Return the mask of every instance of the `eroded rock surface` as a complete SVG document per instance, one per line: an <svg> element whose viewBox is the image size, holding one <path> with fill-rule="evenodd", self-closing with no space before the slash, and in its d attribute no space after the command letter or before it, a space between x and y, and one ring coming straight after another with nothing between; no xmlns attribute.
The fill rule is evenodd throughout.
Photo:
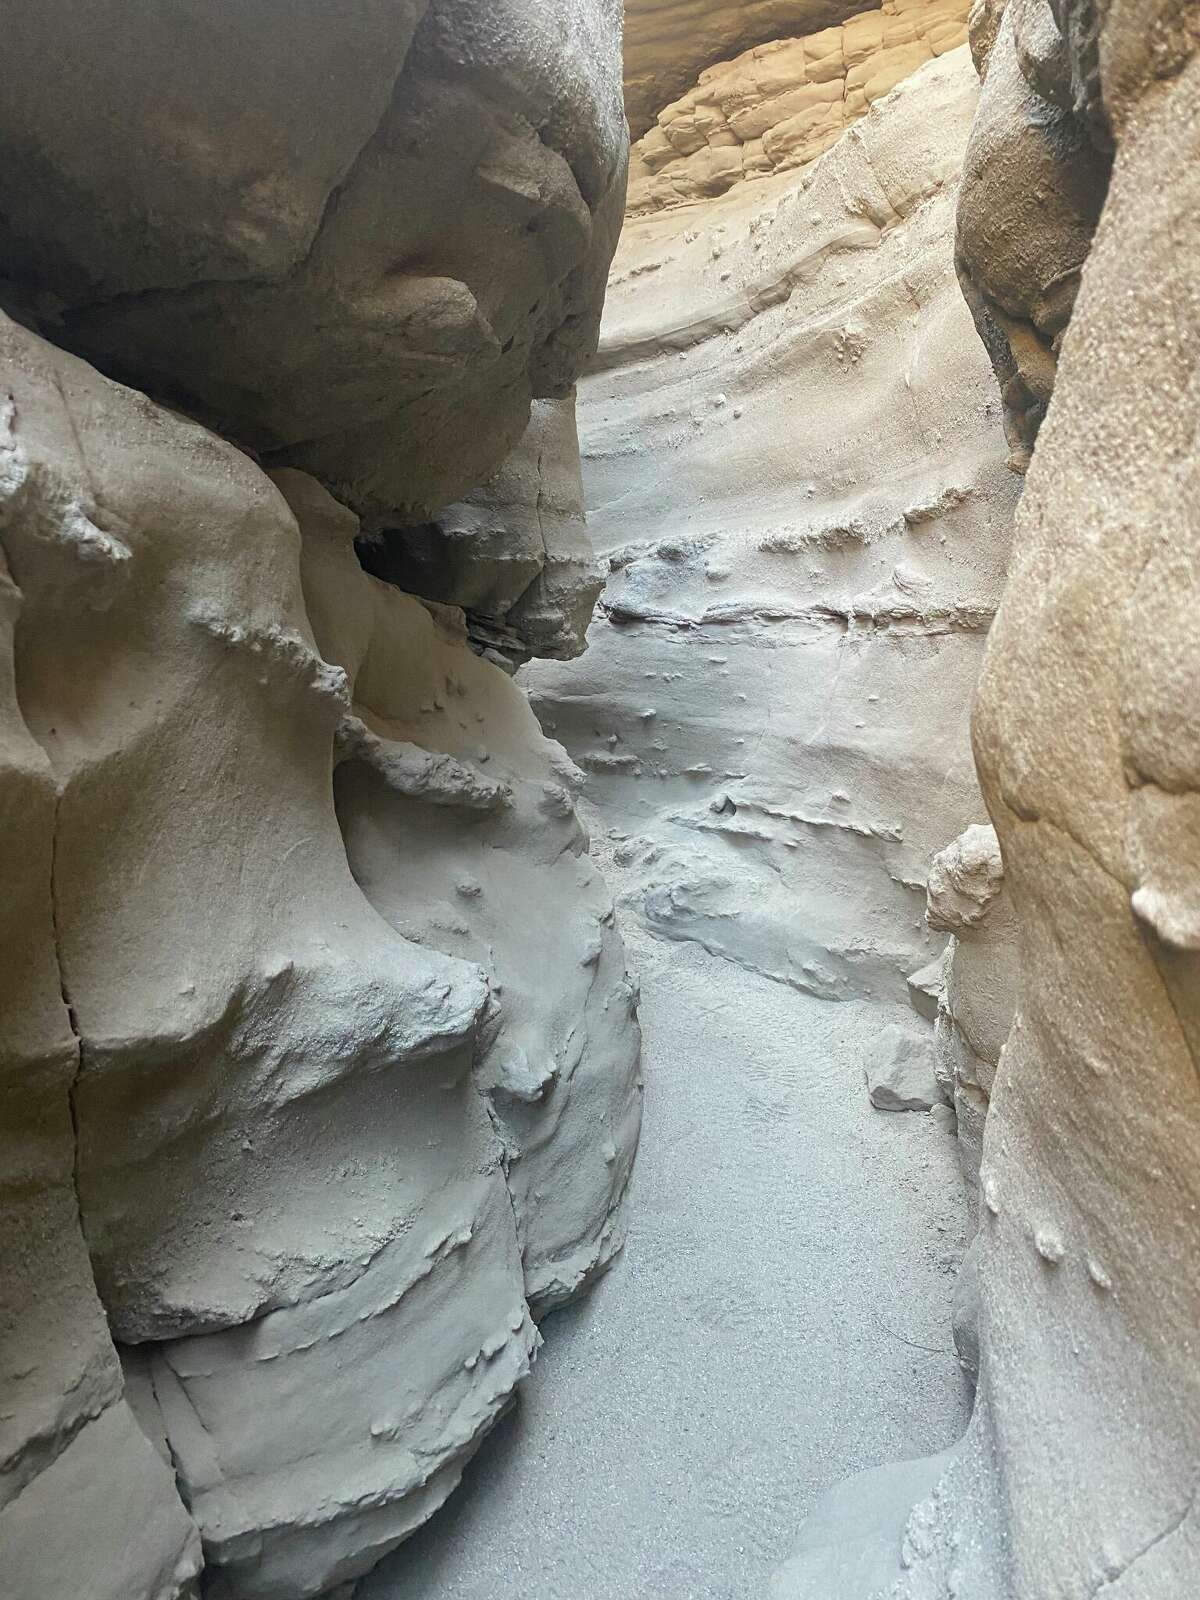
<svg viewBox="0 0 1200 1600"><path fill-rule="evenodd" d="M830 147L876 101L923 63L966 42L966 0L884 0L883 8L858 12L843 24L797 38L777 38L706 69L685 95L657 110L656 123L632 147L628 207L632 214L661 209L724 193L736 183L804 166Z"/></svg>
<svg viewBox="0 0 1200 1600"><path fill-rule="evenodd" d="M50 989L46 1120L63 1119L70 1085L76 1140L60 1135L108 1323L139 1369L146 1432L162 1432L205 1546L210 1592L240 1596L313 1595L360 1573L433 1511L527 1369L538 1339L529 1311L570 1295L611 1256L637 1128L636 1023L610 909L572 810L570 762L545 740L509 677L471 652L457 611L437 620L418 602L364 574L354 555L355 518L301 474L282 480L306 533L303 578L297 522L275 486L238 451L8 323L2 352L9 394L4 545L24 606L15 667L29 773L54 817L52 870L46 844L30 852L46 920L52 890L58 962L77 1044ZM54 1209L54 1253L89 1286L67 1195ZM64 1425L44 1423L23 1474L57 1472ZM117 1361L105 1339L89 1382L122 1419ZM513 907L536 900L542 940L514 934ZM39 1569L28 1593L52 1593L52 1579ZM143 1477L159 1467L143 1439ZM329 779L336 739L338 813Z"/></svg>
<svg viewBox="0 0 1200 1600"><path fill-rule="evenodd" d="M538 715L578 763L628 870L630 910L662 937L695 940L732 960L826 999L866 993L907 1001L906 979L945 945L923 925L926 873L947 839L984 816L968 745L968 708L984 637L1000 592L1017 481L1005 468L994 384L962 303L951 264L955 181L978 90L965 47L926 65L878 105L812 168L736 190L701 209L630 221L615 264L597 370L581 384L579 410L591 532L611 571L583 658L526 669Z"/></svg>
<svg viewBox="0 0 1200 1600"><path fill-rule="evenodd" d="M11 21L7 58L20 85L4 106L3 297L21 316L0 321L0 804L6 824L0 1080L4 1098L0 1592L25 1600L184 1600L287 1600L338 1594L440 1506L528 1369L540 1340L534 1318L586 1286L614 1255L640 1115L636 990L573 803L581 774L541 732L502 655L577 649L596 577L582 522L571 390L594 333L625 182L616 10L605 0L570 0L532 12L459 1L331 6L297 8L105 6L68 26L53 6ZM481 484L478 518L435 598L419 599L362 570L359 506L387 525L427 517Z"/></svg>
<svg viewBox="0 0 1200 1600"><path fill-rule="evenodd" d="M359 541L359 556L369 571L423 598L462 607L472 637L489 659L516 665L532 657L569 658L580 654L602 582L602 571L592 549L585 521L574 394L561 400L535 402L525 434L496 474L467 500L442 510L435 521L397 528L381 527Z"/></svg>
<svg viewBox="0 0 1200 1600"><path fill-rule="evenodd" d="M1109 140L1073 87L1069 56L1051 0L1012 0L1004 9L985 7L974 14L975 53L985 80L968 150L958 215L956 257L963 290L1000 382L1013 466L1025 467L1053 389L1058 351L1073 308L1080 273L1104 199L1110 162Z"/></svg>
<svg viewBox="0 0 1200 1600"><path fill-rule="evenodd" d="M638 139L652 123L657 112L695 82L700 70L752 46L836 25L863 6L856 0L627 0L625 11L625 100L632 136Z"/></svg>
<svg viewBox="0 0 1200 1600"><path fill-rule="evenodd" d="M1068 1600L1186 1600L1200 1570L1200 1386L1191 1353L1200 1316L1197 1242L1200 1081L1197 1074L1197 767L1190 687L1200 655L1197 625L1196 367L1200 325L1192 265L1200 244L1200 16L1193 5L1098 3L1051 6L1060 37L1039 58L1071 87L1071 106L1097 147L1116 146L1111 180L1058 355L1052 393L1018 512L1011 575L986 653L974 730L979 769L1001 849L1020 955L1015 1019L998 1064L982 1148L980 1235L957 1329L964 1359L979 1364L978 1403L964 1443L908 1518L890 1600L1040 1600L1049 1592ZM1035 8L1010 4L987 66L987 88ZM790 1585L787 1596L876 1595L846 1567L819 1588ZM1019 208L1041 180L1034 160L1000 168ZM861 1481L850 1528L877 1503L872 1486ZM1024 111L1012 101L1012 138L1021 143ZM968 232L976 202L964 195Z"/></svg>

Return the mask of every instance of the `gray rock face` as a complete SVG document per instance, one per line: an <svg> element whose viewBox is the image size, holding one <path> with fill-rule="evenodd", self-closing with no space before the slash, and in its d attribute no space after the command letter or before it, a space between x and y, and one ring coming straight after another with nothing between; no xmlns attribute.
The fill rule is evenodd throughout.
<svg viewBox="0 0 1200 1600"><path fill-rule="evenodd" d="M0 871L4 883L0 915L5 960L0 965L0 1464L0 1591L11 1596L129 1595L159 1600L190 1596L201 1564L198 1534L177 1495L171 1474L140 1430L124 1396L121 1369L97 1294L82 1229L75 1184L74 1095L82 1068L81 1043L64 996L56 948L52 893L58 789L47 753L28 728L19 699L15 642L24 603L6 553L0 556ZM14 406L7 396L0 410L0 526L4 532L23 475L13 443Z"/></svg>
<svg viewBox="0 0 1200 1600"><path fill-rule="evenodd" d="M908 77L812 168L739 188L703 207L630 221L616 259L597 369L580 384L579 418L592 536L611 569L586 652L576 663L535 662L526 672L537 714L583 770L627 872L629 910L662 937L689 940L787 984L829 998L868 994L907 1003L907 976L941 950L923 921L926 874L946 840L984 816L969 749L968 708L987 627L1001 587L1016 480L1005 469L993 381L962 304L950 261L954 188L978 88L963 47Z"/></svg>
<svg viewBox="0 0 1200 1600"><path fill-rule="evenodd" d="M80 20L52 5L10 21L0 201L6 299L56 341L0 318L0 796L7 951L1 978L0 1592L27 1600L301 1599L346 1588L440 1505L529 1367L540 1341L534 1318L587 1285L622 1244L621 1209L641 1117L635 987L573 803L581 775L539 727L508 673L481 655L458 606L481 596L490 622L521 652L577 649L595 578L581 513L570 389L593 336L624 183L616 15L606 0L564 0L535 14L502 4L315 2L297 7L103 5ZM363 572L359 518L293 460L388 520L419 518L487 479L523 432L524 448L483 491L470 545L435 604ZM261 459L63 350L67 344L255 446ZM532 393L564 396L526 426Z"/></svg>
<svg viewBox="0 0 1200 1600"><path fill-rule="evenodd" d="M623 210L625 154L617 0L561 0L531 8L509 0L307 0L301 5L219 3L207 7L107 0L80 22L72 6L54 0L8 19L5 56L14 90L0 109L0 132L10 156L0 177L0 246L8 298L49 335L124 380L190 410L276 465L304 466L359 510L420 520L485 480L525 431L531 397L564 395L595 340L607 268Z"/></svg>
<svg viewBox="0 0 1200 1600"><path fill-rule="evenodd" d="M41 1213L52 1272L16 1333L23 1343L77 1300L92 1346L60 1331L26 1374L3 1547L30 1595L59 1594L56 1547L78 1554L94 1534L90 1594L174 1596L198 1566L195 1531L122 1399L122 1377L99 1315L78 1224L147 1435L163 1437L205 1547L208 1593L250 1598L317 1594L359 1574L434 1510L527 1369L539 1339L529 1312L570 1296L612 1256L639 1117L634 993L571 800L572 767L542 735L509 677L470 652L459 612L439 613L364 574L352 553L356 519L302 474L283 474L280 491L239 451L6 323L3 544L21 607L9 804L29 804L26 913L44 932L44 956L13 975L12 1011L30 1037L7 1072L22 1126L47 1126ZM86 1493L50 1541L40 1520L53 1485L70 1486L99 1429L137 1534L125 1548L123 1523L99 1531ZM537 903L537 932L519 932L514 907Z"/></svg>
<svg viewBox="0 0 1200 1600"><path fill-rule="evenodd" d="M891 1025L880 1034L875 1051L865 1070L870 1103L878 1109L892 1111L928 1111L943 1101L935 1066L934 1040L929 1031Z"/></svg>
<svg viewBox="0 0 1200 1600"><path fill-rule="evenodd" d="M383 528L359 541L359 554L369 571L416 595L464 608L471 636L485 653L490 650L516 666L534 656L562 659L579 655L602 583L602 571L594 555L585 522L574 394L563 400L535 402L525 435L497 473L468 499L441 512L436 521L415 527Z"/></svg>

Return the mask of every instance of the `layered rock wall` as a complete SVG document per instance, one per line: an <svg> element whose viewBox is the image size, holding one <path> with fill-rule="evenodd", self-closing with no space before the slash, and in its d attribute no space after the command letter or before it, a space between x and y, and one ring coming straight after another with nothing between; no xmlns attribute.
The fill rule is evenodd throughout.
<svg viewBox="0 0 1200 1600"><path fill-rule="evenodd" d="M700 70L752 46L834 26L862 7L857 0L627 0L625 11L625 101L631 133L636 140L651 126L658 111L695 82Z"/></svg>
<svg viewBox="0 0 1200 1600"><path fill-rule="evenodd" d="M196 1592L245 1600L339 1594L440 1505L527 1371L540 1341L534 1318L584 1287L615 1253L640 1112L635 988L573 804L580 777L477 634L484 621L519 652L576 650L595 572L582 523L570 388L593 336L623 191L624 149L614 8L575 0L528 15L466 2L335 6L315 2L287 15L288 53L279 54L275 9L110 6L67 29L52 7L12 20L8 58L21 87L4 104L3 299L18 315L0 323L0 591L4 628L0 803L6 823L0 1078L4 1099L0 1592L27 1600L179 1600ZM364 571L358 554L398 520L431 517L490 477L523 434L523 449L485 488L440 586L416 597Z"/></svg>
<svg viewBox="0 0 1200 1600"><path fill-rule="evenodd" d="M830 998L871 993L905 1002L908 978L946 943L924 927L925 881L933 857L962 827L985 818L968 747L968 708L985 635L1001 588L1017 480L1005 470L995 389L952 273L953 195L978 88L963 48L927 64L885 98L813 167L736 190L702 208L630 221L616 257L596 370L581 384L579 412L592 535L611 568L585 656L575 663L534 663L527 676L541 720L588 775L588 794L612 832L631 910L663 937L689 939L788 985Z"/></svg>
<svg viewBox="0 0 1200 1600"><path fill-rule="evenodd" d="M860 11L843 24L797 38L776 38L705 70L685 95L658 110L655 123L635 145L631 154L628 209L636 214L718 195L739 182L806 165L831 146L876 101L923 63L966 42L966 0L885 0L882 9Z"/></svg>

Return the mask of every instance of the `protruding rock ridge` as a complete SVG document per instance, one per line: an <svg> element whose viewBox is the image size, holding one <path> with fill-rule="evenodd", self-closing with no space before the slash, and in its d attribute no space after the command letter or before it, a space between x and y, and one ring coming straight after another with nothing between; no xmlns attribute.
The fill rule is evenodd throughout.
<svg viewBox="0 0 1200 1600"><path fill-rule="evenodd" d="M588 776L588 793L613 831L635 913L664 938L687 939L782 982L830 998L868 993L906 1002L907 976L941 950L922 921L927 867L948 838L984 815L969 751L968 708L985 635L1002 583L1015 481L1005 470L994 385L955 282L951 261L954 189L978 89L965 48L920 67L811 168L742 187L697 209L631 220L613 267L599 366L581 385L579 411L591 533L611 569L587 653L575 664L534 663L527 671L535 708Z"/></svg>
<svg viewBox="0 0 1200 1600"><path fill-rule="evenodd" d="M989 642L973 730L979 769L1004 860L1004 891L1016 928L1019 959L1015 1018L997 1068L982 1150L977 1312L961 1318L960 1348L980 1373L975 1415L959 1452L893 1539L901 1554L889 1600L1000 1600L1191 1599L1200 1567L1200 1378L1193 1355L1199 1319L1200 1099L1196 917L1199 766L1189 683L1200 657L1196 472L1198 308L1193 266L1200 249L1200 15L1194 5L1098 3L1053 5L1060 41L1047 56L1044 12L1036 39L1089 134L1076 158L1090 168L1092 143L1115 145L1113 170L1053 375L1053 401L1038 434L1017 519L1011 575ZM987 63L985 128L998 112L987 89L1008 52L1036 56L1025 27L1035 8L1012 3ZM787 1596L878 1596L844 1569L841 1585L783 1587ZM1042 180L1035 146L1028 165L999 166L1023 200ZM1014 151L1022 147L1025 112L1012 101ZM981 208L964 190L968 232Z"/></svg>
<svg viewBox="0 0 1200 1600"><path fill-rule="evenodd" d="M657 210L721 194L738 182L804 166L826 150L881 97L923 63L966 42L967 0L883 0L882 9L860 11L845 23L801 38L777 38L708 68L686 94L657 111L656 124L632 147L628 207L633 214Z"/></svg>
<svg viewBox="0 0 1200 1600"><path fill-rule="evenodd" d="M285 8L219 0L199 20L178 6L106 0L81 23L72 6L53 0L10 19L5 57L13 89L0 110L7 159L0 181L4 297L45 332L117 376L192 412L274 464L306 467L356 509L420 520L481 483L525 431L531 397L564 395L595 342L606 274L623 211L626 138L621 101L618 0L554 0L531 8L511 0L353 0L332 10L326 0Z"/></svg>
<svg viewBox="0 0 1200 1600"><path fill-rule="evenodd" d="M1013 466L1023 471L1050 400L1058 354L1078 290L1080 274L1105 197L1112 145L1102 116L1073 82L1070 54L1050 0L1011 0L1001 15L998 6L979 7L972 15L973 47L985 83L966 159L958 217L956 259L963 290L1000 382Z"/></svg>

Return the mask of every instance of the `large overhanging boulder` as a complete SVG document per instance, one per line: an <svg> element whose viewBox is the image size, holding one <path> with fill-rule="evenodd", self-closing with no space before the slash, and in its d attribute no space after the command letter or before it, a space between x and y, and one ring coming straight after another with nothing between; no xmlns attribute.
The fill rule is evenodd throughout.
<svg viewBox="0 0 1200 1600"><path fill-rule="evenodd" d="M626 135L622 110L618 0L300 0L213 0L101 0L83 15L67 0L46 0L6 19L0 186L0 290L10 309L108 372L196 415L257 452L266 465L305 467L360 513L422 518L485 480L525 431L531 398L565 395L595 342L605 279L623 208Z"/></svg>

